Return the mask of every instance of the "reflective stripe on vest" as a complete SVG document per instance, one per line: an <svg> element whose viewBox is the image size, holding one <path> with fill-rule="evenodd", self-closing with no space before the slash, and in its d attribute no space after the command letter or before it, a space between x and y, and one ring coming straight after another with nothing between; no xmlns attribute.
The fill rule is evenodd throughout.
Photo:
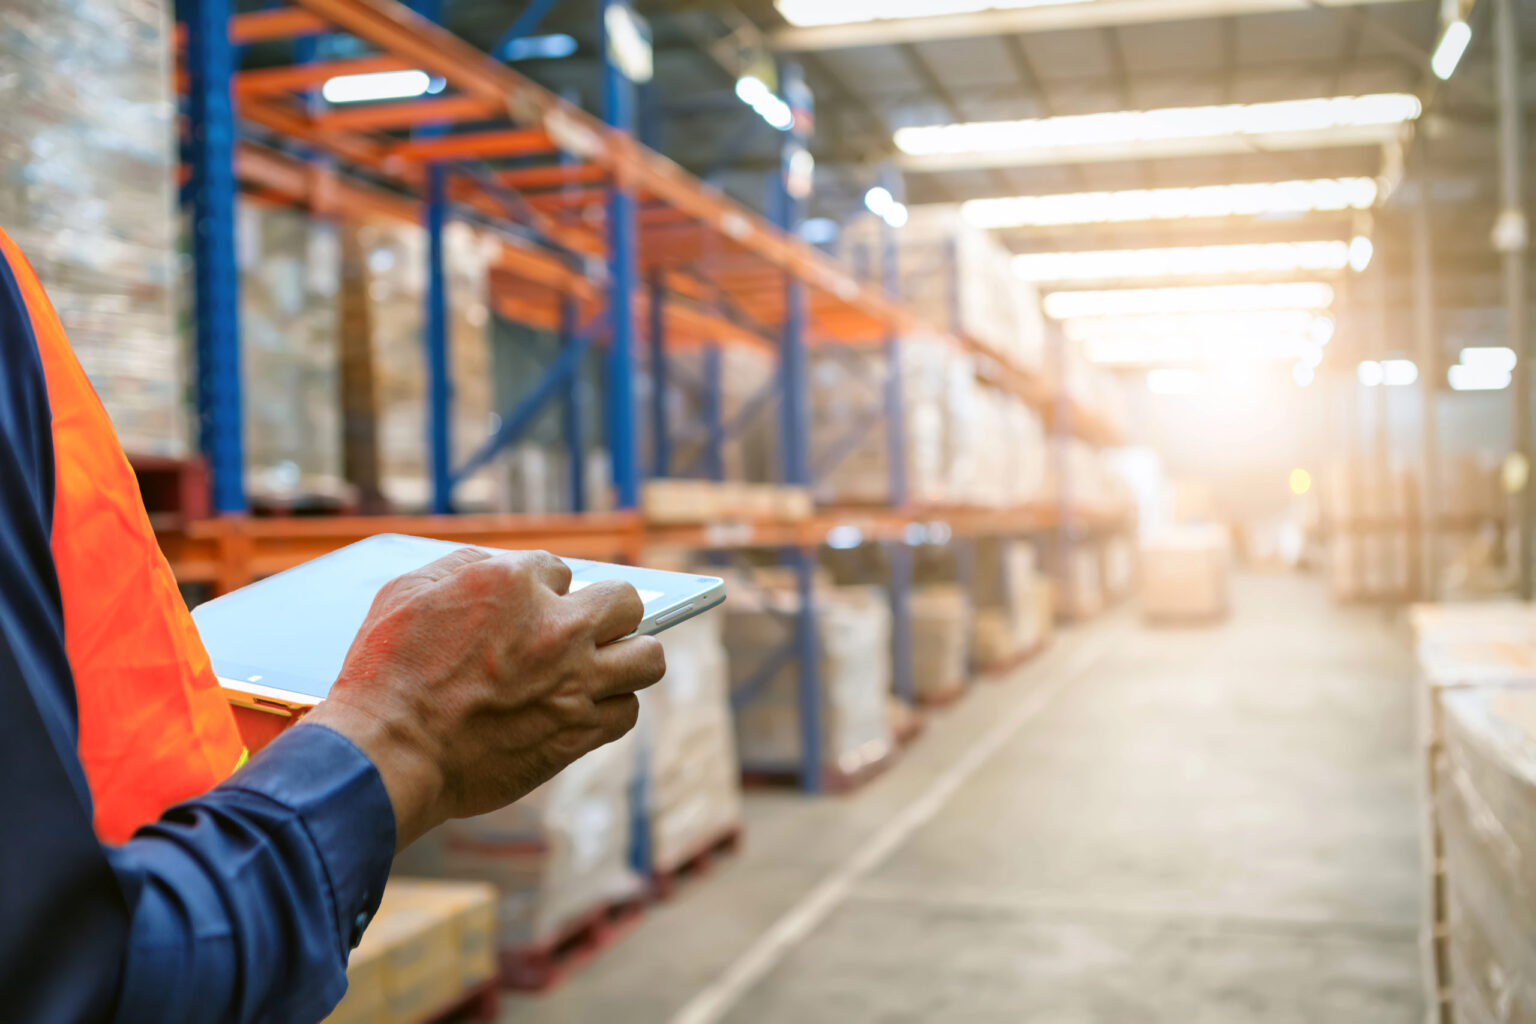
<svg viewBox="0 0 1536 1024"><path fill-rule="evenodd" d="M119 843L175 803L203 792L232 773L243 749L231 710L219 689L206 654L145 513L133 470L122 452L107 413L70 348L60 322L33 271L9 237L0 230L0 257L8 262L19 285L39 347L49 398L55 468L55 491L51 547L62 594L66 645L79 711L79 752L92 795L96 833L104 842Z"/></svg>

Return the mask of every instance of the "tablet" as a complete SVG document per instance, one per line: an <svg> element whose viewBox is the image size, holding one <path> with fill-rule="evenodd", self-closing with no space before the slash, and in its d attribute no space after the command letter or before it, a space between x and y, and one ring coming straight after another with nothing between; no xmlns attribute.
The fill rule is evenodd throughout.
<svg viewBox="0 0 1536 1024"><path fill-rule="evenodd" d="M198 606L191 613L221 686L233 702L262 710L288 710L313 706L325 698L378 591L391 580L467 545L395 534L378 534ZM720 578L563 558L572 571L572 592L599 581L620 580L633 584L644 601L644 617L637 634L654 634L718 605L725 599L725 586ZM493 554L505 553L497 549L480 548Z"/></svg>

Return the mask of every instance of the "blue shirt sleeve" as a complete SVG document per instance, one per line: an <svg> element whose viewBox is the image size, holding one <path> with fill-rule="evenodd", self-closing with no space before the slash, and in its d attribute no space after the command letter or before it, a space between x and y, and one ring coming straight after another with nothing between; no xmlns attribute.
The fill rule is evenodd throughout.
<svg viewBox="0 0 1536 1024"><path fill-rule="evenodd" d="M181 1022L318 1021L345 991L345 961L378 904L396 842L393 811L375 766L343 736L321 726L299 725L278 739L224 785L175 808L120 847L104 848L93 835L89 792L76 750L78 716L65 648L62 603L50 550L53 486L51 433L46 386L26 310L9 267L0 258L0 790L7 816L0 842L0 1017L32 1022L125 1021Z"/></svg>

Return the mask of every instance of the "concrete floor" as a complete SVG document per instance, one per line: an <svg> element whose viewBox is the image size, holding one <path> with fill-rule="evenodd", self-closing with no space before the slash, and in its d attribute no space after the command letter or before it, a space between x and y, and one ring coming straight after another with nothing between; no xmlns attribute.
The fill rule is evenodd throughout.
<svg viewBox="0 0 1536 1024"><path fill-rule="evenodd" d="M1067 634L1043 657L933 718L927 733L886 775L852 796L809 800L787 792L749 795L746 850L736 861L649 915L642 926L550 995L505 1003L504 1022L624 1022L628 1024L860 1024L864 1022L1147 1022L1404 1024L1421 1019L1416 939L1418 876L1408 643L1380 611L1334 608L1316 584L1294 578L1240 579L1232 621L1218 628L1148 631L1126 612Z"/></svg>

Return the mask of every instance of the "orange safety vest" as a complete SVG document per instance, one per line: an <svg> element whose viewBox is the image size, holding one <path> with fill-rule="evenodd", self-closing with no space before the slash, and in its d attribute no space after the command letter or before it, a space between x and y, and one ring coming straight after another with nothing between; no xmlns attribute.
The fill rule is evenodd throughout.
<svg viewBox="0 0 1536 1024"><path fill-rule="evenodd" d="M227 777L243 757L243 747L231 708L221 693L202 644L144 510L135 475L119 445L109 417L69 345L64 330L38 279L12 240L0 230L0 253L15 273L41 354L51 413L55 482L51 548L62 595L66 647L78 706L80 756L93 798L95 830L104 842L120 844L174 803L200 794Z"/></svg>

